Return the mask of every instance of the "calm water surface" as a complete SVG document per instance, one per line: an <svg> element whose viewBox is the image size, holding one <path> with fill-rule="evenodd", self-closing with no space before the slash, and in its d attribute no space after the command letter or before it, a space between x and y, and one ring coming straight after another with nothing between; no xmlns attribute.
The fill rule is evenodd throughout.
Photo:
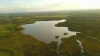
<svg viewBox="0 0 100 56"><path fill-rule="evenodd" d="M69 32L68 27L56 27L55 24L66 21L67 20L57 20L53 21L36 21L36 23L23 25L21 26L26 29L22 31L24 34L27 34L32 36L41 41L43 41L47 43L51 43L53 41L61 42L61 38L67 37L65 38L67 38L71 36L76 35L76 32L70 31ZM55 36L59 36L58 40L56 37L55 39ZM65 33L69 33L66 35L62 35ZM58 42L58 44L59 44L59 43Z"/></svg>
<svg viewBox="0 0 100 56"><path fill-rule="evenodd" d="M61 55L61 56L65 56L61 54L59 50L59 48L61 44L62 43L61 38L67 38L71 36L76 35L76 32L70 31L69 32L68 27L56 27L55 24L66 21L67 20L56 20L54 21L36 21L36 23L23 25L21 26L26 29L22 31L24 34L27 34L32 36L41 41L43 41L48 44L49 43L53 42L51 41L56 41L58 43L57 46L57 53ZM55 36L59 36L59 38L55 38ZM64 35L64 33L69 33L66 35Z"/></svg>

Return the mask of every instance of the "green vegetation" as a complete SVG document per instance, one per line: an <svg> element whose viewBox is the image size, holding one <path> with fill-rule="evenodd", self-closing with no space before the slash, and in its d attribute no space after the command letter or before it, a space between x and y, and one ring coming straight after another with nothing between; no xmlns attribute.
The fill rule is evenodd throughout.
<svg viewBox="0 0 100 56"><path fill-rule="evenodd" d="M38 20L53 20L66 19L67 21L56 24L56 26L61 27L61 26L64 27L69 27L67 28L71 31L76 31L81 33L77 33L77 36L72 36L69 38L64 38L62 39L62 43L60 47L60 50L61 54L65 55L66 56L83 56L81 55L88 56L99 56L100 54L100 13L34 13L36 14L32 13L28 13L24 14L25 13L21 13L19 14L0 14L0 55L5 56L61 56L57 53L56 48L57 50L57 42L54 42L54 41L51 43L47 44L43 42L38 40L33 37L32 36L23 34L21 31L24 30L22 27L19 27L24 24L28 24L33 23ZM77 39L81 41L84 48L85 52L84 54L81 53L80 48L78 45L78 43L76 41ZM68 33L64 33L65 36ZM54 37L56 38L60 37L58 36Z"/></svg>
<svg viewBox="0 0 100 56"><path fill-rule="evenodd" d="M59 38L59 36L55 36L55 38Z"/></svg>
<svg viewBox="0 0 100 56"><path fill-rule="evenodd" d="M0 55L3 56L15 56L14 51L13 50L4 48L5 49L1 48L0 49Z"/></svg>
<svg viewBox="0 0 100 56"><path fill-rule="evenodd" d="M69 33L64 33L64 35L67 35Z"/></svg>
<svg viewBox="0 0 100 56"><path fill-rule="evenodd" d="M65 18L67 16L63 15L65 16L62 15L58 17L57 13L56 16L40 16L39 14L35 15L34 15L30 13L28 14L1 14L0 17L0 55L5 56L59 56L56 51L57 45L57 43L55 42L53 42L49 44L43 43L45 42L40 41L29 35L26 35L21 32L23 29L23 28L19 26L25 24L33 23L37 20L41 20L41 19L45 20L44 19L48 20L57 19Z"/></svg>
<svg viewBox="0 0 100 56"><path fill-rule="evenodd" d="M68 21L59 23L55 26L61 26L59 27L63 26L61 27L65 26L63 27L69 27L67 28L71 31L75 31L80 32L79 34L78 32L76 38L80 40L82 43L84 47L84 49L87 55L99 56L100 54L100 50L99 52L100 48L100 13L76 13L78 14L73 14L66 19ZM67 46L64 46L66 47L70 46L71 45L75 45L70 43L69 45L68 46L67 43L66 44ZM71 41L68 41L67 38L65 42L67 42L69 43ZM68 51L72 49L67 49ZM63 51L63 53L65 52L67 51ZM71 39L70 37L69 39ZM74 40L76 40L75 38ZM61 50L63 50L62 48ZM74 47L75 49L75 46Z"/></svg>
<svg viewBox="0 0 100 56"><path fill-rule="evenodd" d="M64 38L62 39L62 43L60 47L60 51L63 55L64 53L64 56L77 56L75 55L81 56L82 55L80 50L80 46L79 48L78 44L75 39L77 38L74 37L70 37L72 38Z"/></svg>

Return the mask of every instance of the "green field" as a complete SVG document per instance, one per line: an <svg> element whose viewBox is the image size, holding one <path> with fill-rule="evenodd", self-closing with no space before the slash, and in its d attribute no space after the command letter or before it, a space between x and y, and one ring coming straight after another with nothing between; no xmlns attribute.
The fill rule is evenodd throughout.
<svg viewBox="0 0 100 56"><path fill-rule="evenodd" d="M96 54L96 56L100 55L100 15L99 17L100 13L80 13L78 14L74 14L76 15L69 16L66 22L59 23L55 26L61 26L59 27L63 26L61 27L65 26L63 27L69 27L67 28L71 31L76 31L81 33L76 34L78 35L74 37L73 35L74 42L73 40L72 42L74 43L76 39L78 39L83 43L84 49L86 52L87 53L83 55L91 55L95 56ZM69 40L69 43L67 38L65 38L67 39L62 39L62 42L64 40L64 43L66 43L66 46L65 47L71 46L72 44L71 45ZM79 47L74 47L74 49L78 48ZM70 52L71 50L69 51L68 49L68 52ZM63 51L63 52L67 52L67 51ZM65 45L63 43L61 44ZM73 51L75 50L72 50L72 52ZM70 44L67 44L68 43Z"/></svg>
<svg viewBox="0 0 100 56"><path fill-rule="evenodd" d="M45 21L52 20L66 19L67 21L56 24L55 26L60 27L69 27L67 28L71 31L76 31L81 33L77 33L77 36L72 36L69 38L64 38L62 39L62 43L60 47L60 51L63 55L68 56L82 56L81 52L80 51L80 47L79 47L77 42L76 41L77 39L81 41L84 47L85 53L82 55L89 56L99 56L100 54L100 13L58 13L54 12L56 13L35 13L37 14L31 13L24 13L12 14L14 13L10 14L0 14L0 56L60 56L56 51L57 46L57 42L53 42L49 44L47 44L44 42L40 41L29 35L26 35L21 32L21 31L25 29L19 26L22 26L20 25L35 23L35 21L42 20L47 20Z"/></svg>

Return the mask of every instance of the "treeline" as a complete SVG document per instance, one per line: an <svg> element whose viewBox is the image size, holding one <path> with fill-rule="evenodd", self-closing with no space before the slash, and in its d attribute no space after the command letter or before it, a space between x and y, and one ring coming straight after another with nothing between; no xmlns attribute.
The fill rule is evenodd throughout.
<svg viewBox="0 0 100 56"><path fill-rule="evenodd" d="M100 48L99 49L100 45L100 13L80 13L76 14L72 14L72 16L70 13L70 16L68 16L65 22L62 22L55 25L55 26L62 27L69 27L67 28L71 31L81 32L76 34L78 35L74 38L77 38L73 40L79 39L82 43L84 47L84 49L86 53L86 54L83 55L87 56L91 56L91 55L95 56L99 56L100 54L100 50L99 52ZM66 41L65 40L66 44L68 41L67 38L65 39ZM65 47L67 47L67 44L66 45ZM69 51L68 48L67 50ZM69 41L71 41L70 39Z"/></svg>

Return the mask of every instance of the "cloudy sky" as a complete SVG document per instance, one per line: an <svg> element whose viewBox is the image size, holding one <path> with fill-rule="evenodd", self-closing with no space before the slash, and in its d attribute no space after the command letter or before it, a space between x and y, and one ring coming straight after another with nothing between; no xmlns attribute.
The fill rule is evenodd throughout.
<svg viewBox="0 0 100 56"><path fill-rule="evenodd" d="M52 11L67 10L77 10L92 9L100 9L100 0L0 0L0 13L5 12L27 12L42 11Z"/></svg>

